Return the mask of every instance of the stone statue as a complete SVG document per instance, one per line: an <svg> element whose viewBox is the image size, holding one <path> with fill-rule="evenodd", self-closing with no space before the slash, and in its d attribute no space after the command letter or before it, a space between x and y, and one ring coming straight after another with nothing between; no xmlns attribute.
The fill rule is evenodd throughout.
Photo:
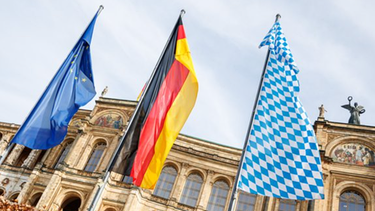
<svg viewBox="0 0 375 211"><path fill-rule="evenodd" d="M348 123L353 124L360 125L360 114L366 113L365 112L365 110L363 106L358 105L357 101L356 103L355 101L354 106L351 105L352 97L353 96L349 96L348 98L349 104L343 105L342 106L343 108L348 109L351 115L349 120Z"/></svg>
<svg viewBox="0 0 375 211"><path fill-rule="evenodd" d="M103 90L101 94L101 98L102 97L108 92L108 86L106 86Z"/></svg>
<svg viewBox="0 0 375 211"><path fill-rule="evenodd" d="M324 120L324 113L327 112L324 107L323 104L319 107L318 106L319 112L319 118L323 118Z"/></svg>

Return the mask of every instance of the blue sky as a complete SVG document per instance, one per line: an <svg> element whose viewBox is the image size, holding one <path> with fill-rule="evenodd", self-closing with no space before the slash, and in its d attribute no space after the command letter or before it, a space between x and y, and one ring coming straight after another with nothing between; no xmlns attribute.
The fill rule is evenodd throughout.
<svg viewBox="0 0 375 211"><path fill-rule="evenodd" d="M360 118L363 125L375 125L374 74L373 62L375 57L375 28L371 16L375 7L375 3L368 1L351 1L347 0L335 1L259 1L247 0L229 1L217 0L195 1L132 1L110 0L112 1L82 0L48 1L44 0L28 1L4 1L0 10L0 97L0 122L21 124L28 114L61 64L64 60L101 4L105 7L97 21L91 45L94 76L97 92L100 93L105 86L109 86L107 97L123 99L135 100L152 71L168 38L181 9L187 10L183 21L200 87L196 105L182 131L185 134L214 142L239 148L243 145L267 51L257 47L273 24L276 14L280 13L282 17L280 21L294 57L300 70L299 76L301 87L300 98L312 122L317 119L319 106L323 103L327 111L325 119L337 122L348 122L349 112L340 106L346 104L348 95L353 96L354 101L365 107L366 111ZM92 109L94 105L94 100L83 108Z"/></svg>

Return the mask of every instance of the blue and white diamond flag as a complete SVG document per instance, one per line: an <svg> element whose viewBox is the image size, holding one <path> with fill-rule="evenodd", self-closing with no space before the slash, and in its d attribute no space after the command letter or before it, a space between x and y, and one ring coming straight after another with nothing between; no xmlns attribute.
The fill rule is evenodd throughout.
<svg viewBox="0 0 375 211"><path fill-rule="evenodd" d="M282 30L279 22L276 22L259 46L269 46L270 54L252 126L250 131L248 144L244 153L243 163L240 171L238 188L250 193L280 198L301 200L324 199L322 174L320 156L315 135L312 126L302 105L298 97L299 87L299 82L297 78L298 70Z"/></svg>

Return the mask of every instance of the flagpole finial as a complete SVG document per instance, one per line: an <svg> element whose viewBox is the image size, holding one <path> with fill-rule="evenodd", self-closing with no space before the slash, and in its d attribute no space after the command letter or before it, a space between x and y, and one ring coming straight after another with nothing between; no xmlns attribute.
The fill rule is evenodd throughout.
<svg viewBox="0 0 375 211"><path fill-rule="evenodd" d="M282 15L278 14L277 13L275 22L280 21L278 20L282 17L280 16Z"/></svg>
<svg viewBox="0 0 375 211"><path fill-rule="evenodd" d="M105 6L101 5L100 4L98 14L100 14L100 12L105 8L103 7Z"/></svg>
<svg viewBox="0 0 375 211"><path fill-rule="evenodd" d="M180 13L180 16L183 17L186 12L183 8Z"/></svg>

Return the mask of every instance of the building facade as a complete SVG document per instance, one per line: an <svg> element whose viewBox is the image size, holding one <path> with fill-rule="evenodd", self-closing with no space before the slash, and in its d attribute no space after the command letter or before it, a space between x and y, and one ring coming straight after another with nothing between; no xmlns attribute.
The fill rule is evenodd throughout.
<svg viewBox="0 0 375 211"><path fill-rule="evenodd" d="M48 150L32 150L16 144L0 167L0 194L10 200L17 199L19 203L25 203L42 210L89 210L91 204L99 186L103 184L103 175L136 106L136 102L100 97L93 110L79 110L71 121L66 138L60 145ZM214 211L227 210L242 150L218 144L181 134L177 139L166 161L155 190L147 190L133 186L130 178L112 172L109 181L95 210L112 211L138 210L143 211L175 211L179 210L196 211L210 210ZM375 211L375 127L332 122L326 120L321 115L314 125L321 152L325 194L325 200L306 201L284 200L254 195L240 192L235 206L238 211L252 210L263 211L285 210L308 211L353 210ZM0 123L0 153L1 155L20 126L8 123Z"/></svg>

